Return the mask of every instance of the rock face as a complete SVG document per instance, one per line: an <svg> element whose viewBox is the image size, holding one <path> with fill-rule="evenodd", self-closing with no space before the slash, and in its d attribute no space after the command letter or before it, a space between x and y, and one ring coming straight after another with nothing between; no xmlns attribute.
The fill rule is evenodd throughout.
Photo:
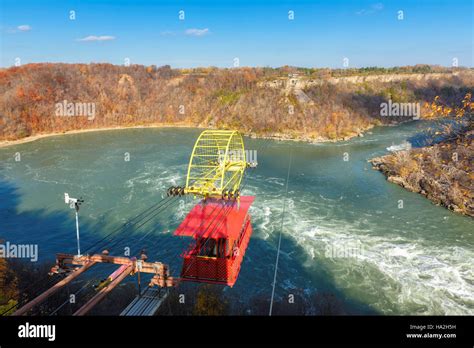
<svg viewBox="0 0 474 348"><path fill-rule="evenodd" d="M374 168L382 172L389 182L399 185L410 191L422 194L436 204L444 206L456 212L474 217L474 146L471 138L467 137L463 143L443 143L424 148L401 151L381 157L374 158L370 160Z"/></svg>
<svg viewBox="0 0 474 348"><path fill-rule="evenodd" d="M271 88L296 89L304 89L313 86L318 86L327 83L334 85L346 83L353 84L368 83L373 82L386 83L402 81L432 81L444 79L448 77L459 76L459 72L454 72L452 73L427 73L423 74L419 73L391 74L378 75L358 76L332 77L324 79L310 79L298 77L291 77L287 79L279 79L265 82L261 84ZM467 71L463 73L472 76L474 73L471 71Z"/></svg>

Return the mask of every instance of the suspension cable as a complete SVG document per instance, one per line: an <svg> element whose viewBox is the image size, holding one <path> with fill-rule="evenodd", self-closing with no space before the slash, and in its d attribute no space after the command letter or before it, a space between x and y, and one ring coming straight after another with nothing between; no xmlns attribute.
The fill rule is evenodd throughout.
<svg viewBox="0 0 474 348"><path fill-rule="evenodd" d="M135 231L136 231L155 218L161 214L166 211L167 208L173 205L173 203L176 204L177 200L169 199L164 207L163 205L161 209L155 212L147 220L143 221L139 225L135 227ZM121 238L115 241L109 246L107 247L110 249L114 248L119 243L125 239L129 237L130 236L126 234ZM98 248L94 249L97 250Z"/></svg>
<svg viewBox="0 0 474 348"><path fill-rule="evenodd" d="M132 223L127 222L114 231L110 233L103 238L99 241L95 243L86 250L91 253L94 253L104 247L101 245L105 245L110 242L113 240L107 240L108 237L118 232L120 233L117 236L124 233L124 232L129 230L134 227L139 228L135 226L141 223L151 215L156 216L156 214L162 211L167 207L167 203L171 201L173 197L167 197L160 201L158 206L155 205L155 208L151 210L149 208L144 212L141 213L141 218L138 220Z"/></svg>
<svg viewBox="0 0 474 348"><path fill-rule="evenodd" d="M281 217L281 221L277 253L275 265L275 269L273 283L271 298L269 312L269 316L273 315L272 314L274 295L275 291L277 274L278 268L279 259L281 244L282 232L284 223L284 219L286 211L286 203L288 196L288 186L291 167L292 157L291 147L290 149L289 154L289 160L287 176L286 183L286 189L285 196L283 202L283 208Z"/></svg>

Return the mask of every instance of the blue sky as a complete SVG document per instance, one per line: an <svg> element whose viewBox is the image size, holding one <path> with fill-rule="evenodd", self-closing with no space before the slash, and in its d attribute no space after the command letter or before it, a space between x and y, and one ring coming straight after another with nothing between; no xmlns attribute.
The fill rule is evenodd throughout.
<svg viewBox="0 0 474 348"><path fill-rule="evenodd" d="M17 57L21 64L35 62L58 62L75 63L106 62L123 65L127 57L132 64L157 65L169 64L173 67L188 67L207 66L232 67L237 56L241 66L264 66L343 67L343 59L348 57L349 67L378 66L395 66L421 64L437 64L450 67L455 57L461 66L473 66L473 6L470 0L440 0L347 1L338 0L314 1L207 1L151 1L135 0L97 1L1 0L0 15L0 66L13 66ZM76 20L69 20L70 10L75 11ZM185 19L180 21L179 10L184 10ZM294 20L288 18L289 10L294 12ZM398 20L399 11L403 11L403 20Z"/></svg>

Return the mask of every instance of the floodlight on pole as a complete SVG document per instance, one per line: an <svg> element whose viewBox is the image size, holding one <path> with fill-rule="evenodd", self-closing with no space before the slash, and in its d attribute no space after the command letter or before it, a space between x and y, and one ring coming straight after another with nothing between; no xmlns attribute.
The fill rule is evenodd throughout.
<svg viewBox="0 0 474 348"><path fill-rule="evenodd" d="M77 256L79 257L81 256L80 249L80 241L79 226L78 213L80 205L84 202L84 200L70 197L68 193L64 193L65 201L65 203L69 205L71 209L75 209L76 227L77 247L78 251Z"/></svg>

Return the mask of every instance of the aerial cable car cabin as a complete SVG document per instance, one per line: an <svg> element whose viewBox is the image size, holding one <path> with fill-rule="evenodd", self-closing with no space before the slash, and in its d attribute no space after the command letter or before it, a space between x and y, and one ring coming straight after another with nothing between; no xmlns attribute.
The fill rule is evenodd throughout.
<svg viewBox="0 0 474 348"><path fill-rule="evenodd" d="M249 209L255 197L240 195L240 187L246 167L256 165L247 163L242 136L236 131L207 130L201 133L194 146L189 163L185 187L171 187L168 191L168 195L179 195L190 194L196 197L202 197L201 201L195 205L175 231L175 236L186 236L193 237L194 241L188 249L182 255L184 260L181 275L182 281L189 281L228 285L233 286L237 280L245 253L252 233L251 220Z"/></svg>
<svg viewBox="0 0 474 348"><path fill-rule="evenodd" d="M252 233L251 220L248 210L255 198L250 196L242 196L240 200L240 204L234 201L211 200L207 202L202 201L193 208L175 232L176 236L188 236L193 237L195 241L188 250L183 253L184 261L180 279L187 281L194 281L223 284L233 286L237 279L244 256Z"/></svg>

